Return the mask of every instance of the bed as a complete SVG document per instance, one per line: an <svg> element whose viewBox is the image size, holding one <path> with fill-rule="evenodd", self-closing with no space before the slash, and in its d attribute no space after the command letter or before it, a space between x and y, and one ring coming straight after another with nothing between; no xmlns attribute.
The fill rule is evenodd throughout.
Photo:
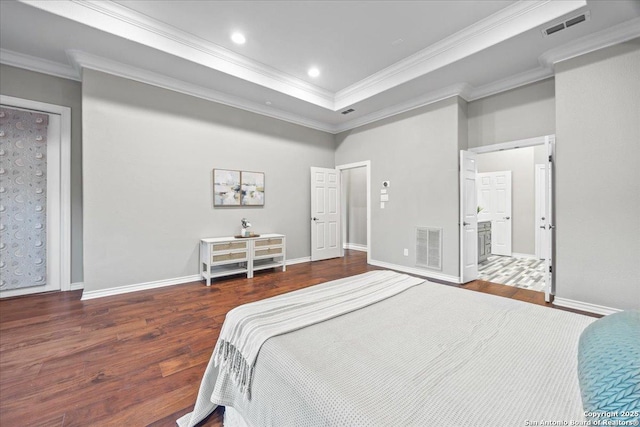
<svg viewBox="0 0 640 427"><path fill-rule="evenodd" d="M430 282L393 272L381 271L347 278L298 291L298 298L323 287L343 288L354 282L380 281L382 277L411 284L396 293L328 317L324 320L272 336L263 342L252 366L250 390L243 389L233 375L215 363L215 350L203 379L194 412L177 421L180 426L194 426L218 405L226 406L225 426L385 426L534 425L542 420L571 422L584 419L577 374L577 350L580 333L596 319L585 316Z"/></svg>

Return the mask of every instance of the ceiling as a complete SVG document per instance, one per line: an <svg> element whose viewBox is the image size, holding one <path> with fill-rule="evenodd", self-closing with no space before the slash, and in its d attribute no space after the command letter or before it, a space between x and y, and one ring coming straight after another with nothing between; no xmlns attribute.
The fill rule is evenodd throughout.
<svg viewBox="0 0 640 427"><path fill-rule="evenodd" d="M454 95L470 101L552 76L555 62L640 36L640 0L617 0L343 1L151 1L1 0L0 5L0 62L80 81L82 67L99 70L332 133L343 131ZM542 30L586 12L586 21L546 37ZM246 44L236 45L229 36L237 30L246 36ZM309 67L318 67L320 75L314 78L307 74Z"/></svg>

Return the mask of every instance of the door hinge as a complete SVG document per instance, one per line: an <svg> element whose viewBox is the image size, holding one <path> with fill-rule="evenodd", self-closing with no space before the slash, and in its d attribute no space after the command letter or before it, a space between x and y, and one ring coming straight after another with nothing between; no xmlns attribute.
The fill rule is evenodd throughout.
<svg viewBox="0 0 640 427"><path fill-rule="evenodd" d="M552 159L552 155L549 155L548 157L548 161L550 162L554 161Z"/></svg>
<svg viewBox="0 0 640 427"><path fill-rule="evenodd" d="M553 273L553 266L549 266L549 273Z"/></svg>

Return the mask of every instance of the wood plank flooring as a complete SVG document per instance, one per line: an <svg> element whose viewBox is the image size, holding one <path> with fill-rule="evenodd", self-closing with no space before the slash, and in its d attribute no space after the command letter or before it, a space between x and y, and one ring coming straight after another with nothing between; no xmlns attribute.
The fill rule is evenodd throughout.
<svg viewBox="0 0 640 427"><path fill-rule="evenodd" d="M287 272L269 271L259 273L252 279L237 277L215 281L210 288L198 282L80 302L81 291L52 293L0 300L0 426L175 426L175 420L193 408L200 381L227 311L238 305L331 280L376 269L366 264L366 254L348 250L344 258L288 266ZM476 280L464 288L544 305L544 294ZM201 425L218 427L222 425L222 411L220 407Z"/></svg>

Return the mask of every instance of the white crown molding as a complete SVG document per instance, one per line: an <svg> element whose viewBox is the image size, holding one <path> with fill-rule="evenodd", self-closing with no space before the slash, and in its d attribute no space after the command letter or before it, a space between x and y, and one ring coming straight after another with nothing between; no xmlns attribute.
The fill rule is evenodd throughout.
<svg viewBox="0 0 640 427"><path fill-rule="evenodd" d="M335 107L337 111L389 89L469 56L568 13L587 5L586 0L573 0L563 1L537 0L517 2L482 20L432 45L427 48L336 93L335 100Z"/></svg>
<svg viewBox="0 0 640 427"><path fill-rule="evenodd" d="M248 111L314 129L332 133L334 129L331 125L270 107L235 96L224 93L150 71L131 66L76 50L69 50L67 54L71 62L77 70L84 68L95 70L166 89Z"/></svg>
<svg viewBox="0 0 640 427"><path fill-rule="evenodd" d="M311 119L264 105L156 73L78 51L69 51L68 55L73 66L67 65L19 53L0 48L0 63L73 80L81 81L81 67L89 68L186 94L314 129L334 134L342 132L440 101L453 96L459 96L469 102L548 78L554 75L553 67L555 63L636 38L640 36L640 18L636 18L615 26L581 38L546 52L539 58L540 66L516 75L478 87L463 83L430 92L400 104L394 105L338 125ZM29 4L36 3L76 3L75 0L67 0L60 2L42 2L31 0L19 0ZM107 1L110 7L114 5ZM95 2L88 2L95 6Z"/></svg>
<svg viewBox="0 0 640 427"><path fill-rule="evenodd" d="M280 92L328 109L334 109L334 94L329 91L250 59L210 42L144 15L112 1L80 0L61 0L57 1L39 0L17 0L29 5L80 23L161 51Z"/></svg>
<svg viewBox="0 0 640 427"><path fill-rule="evenodd" d="M0 63L50 75L58 77L77 81L81 81L81 77L74 68L68 65L28 55L1 48L0 49Z"/></svg>
<svg viewBox="0 0 640 427"><path fill-rule="evenodd" d="M466 96L461 95L464 99L470 102L478 99L486 97L522 86L546 79L554 76L553 69L541 66L531 70L530 70L475 88L471 89Z"/></svg>
<svg viewBox="0 0 640 427"><path fill-rule="evenodd" d="M335 133L339 133L345 131L371 123L428 105L456 96L460 96L461 93L466 93L469 89L468 84L458 84L430 92L426 94L412 99L408 101L385 108L341 124L335 127Z"/></svg>
<svg viewBox="0 0 640 427"><path fill-rule="evenodd" d="M615 308L593 304L585 302L579 301L563 298L555 297L553 301L553 305L569 308L586 312L599 314L603 315L607 315L616 313L622 311L622 310Z"/></svg>
<svg viewBox="0 0 640 427"><path fill-rule="evenodd" d="M542 66L552 69L556 63L576 57L639 37L640 37L640 18L635 18L630 20L609 28L580 38L548 51L543 54L539 57L539 61Z"/></svg>

